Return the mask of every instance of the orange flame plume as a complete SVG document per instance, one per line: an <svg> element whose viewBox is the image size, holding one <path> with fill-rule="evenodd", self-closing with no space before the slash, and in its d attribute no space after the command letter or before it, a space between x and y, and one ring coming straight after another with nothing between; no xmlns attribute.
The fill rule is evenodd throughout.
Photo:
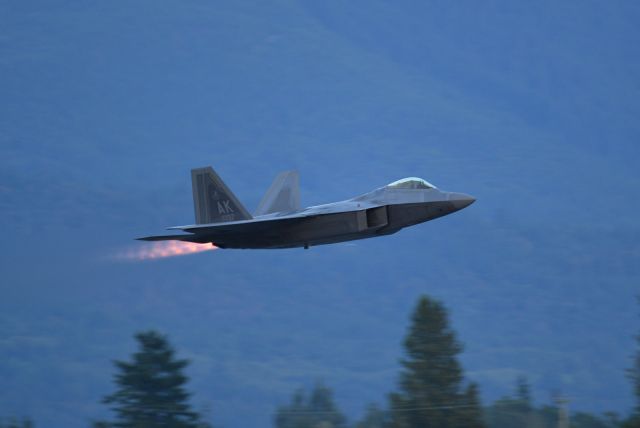
<svg viewBox="0 0 640 428"><path fill-rule="evenodd" d="M115 258L122 260L146 260L186 255L211 250L219 248L211 244L202 244L178 241L159 241L137 248L124 251L118 254Z"/></svg>

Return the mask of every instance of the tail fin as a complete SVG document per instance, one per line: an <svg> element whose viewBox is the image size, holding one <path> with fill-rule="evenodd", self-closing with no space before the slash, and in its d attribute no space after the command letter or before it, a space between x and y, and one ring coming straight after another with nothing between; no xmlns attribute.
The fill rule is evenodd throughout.
<svg viewBox="0 0 640 428"><path fill-rule="evenodd" d="M251 219L251 216L211 167L191 169L193 196L196 220L196 224L202 224L235 221Z"/></svg>
<svg viewBox="0 0 640 428"><path fill-rule="evenodd" d="M299 175L297 171L284 171L277 176L261 201L254 215L262 215L279 212L296 210L300 208Z"/></svg>

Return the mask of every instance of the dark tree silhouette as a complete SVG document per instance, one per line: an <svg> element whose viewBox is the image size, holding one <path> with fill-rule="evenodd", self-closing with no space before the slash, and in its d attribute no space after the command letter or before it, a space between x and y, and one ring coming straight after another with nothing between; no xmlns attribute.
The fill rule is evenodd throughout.
<svg viewBox="0 0 640 428"><path fill-rule="evenodd" d="M176 359L174 350L170 345L166 337L154 331L147 331L135 335L139 348L138 352L134 353L131 362L119 361L113 362L118 370L114 377L117 388L116 392L103 398L103 402L110 405L116 416L116 422L99 422L93 425L99 427L140 428L154 428L158 427L175 428L194 428L207 427L209 424L202 423L198 414L191 410L188 400L190 394L184 390L184 386L188 379L183 373L183 369L188 365L188 361Z"/></svg>
<svg viewBox="0 0 640 428"><path fill-rule="evenodd" d="M534 411L529 383L525 377L522 376L517 379L514 396L503 397L495 402L485 410L485 418L489 427L511 428L546 427L543 417ZM551 423L555 426L556 422L554 418Z"/></svg>
<svg viewBox="0 0 640 428"><path fill-rule="evenodd" d="M632 383L635 402L632 413L625 423L625 428L640 428L640 333L636 338L638 344L636 352L633 358L632 366L627 370L627 374ZM638 300L640 304L640 297Z"/></svg>
<svg viewBox="0 0 640 428"><path fill-rule="evenodd" d="M31 419L27 418L18 419L14 417L4 422L0 419L0 428L33 428L34 424Z"/></svg>
<svg viewBox="0 0 640 428"><path fill-rule="evenodd" d="M295 392L289 405L280 407L277 411L274 420L276 428L343 428L347 427L345 415L335 406L332 390L320 383L316 384L309 397L306 397L303 391L299 390Z"/></svg>
<svg viewBox="0 0 640 428"><path fill-rule="evenodd" d="M419 300L412 317L412 322L404 342L406 357L402 362L404 369L400 375L399 392L390 395L391 415L391 426L399 428L453 428L462 427L471 428L483 426L481 408L478 398L478 392L475 384L463 386L463 371L456 357L462 350L462 346L456 339L454 331L449 328L446 308L439 302L423 296Z"/></svg>
<svg viewBox="0 0 640 428"><path fill-rule="evenodd" d="M384 428L388 427L388 412L381 409L375 404L370 404L366 409L364 417L360 421L356 423L355 428Z"/></svg>

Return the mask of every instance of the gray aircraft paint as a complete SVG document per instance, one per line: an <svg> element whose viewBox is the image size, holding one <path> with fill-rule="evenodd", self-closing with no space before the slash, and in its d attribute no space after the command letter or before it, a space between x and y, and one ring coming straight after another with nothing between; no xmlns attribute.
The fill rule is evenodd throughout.
<svg viewBox="0 0 640 428"><path fill-rule="evenodd" d="M348 200L299 209L299 180L297 172L287 171L278 175L260 203L255 218L251 216L211 167L205 167L191 170L196 224L168 228L188 233L180 235L151 236L137 239L148 241L174 240L198 243L210 243L221 248L263 249L305 247L348 241L392 234L403 228L441 217L462 209L474 202L474 198L466 194L442 191L425 181L415 177L403 179Z"/></svg>
<svg viewBox="0 0 640 428"><path fill-rule="evenodd" d="M297 171L284 171L277 176L256 209L255 214L257 216L280 212L290 212L300 210L299 175Z"/></svg>
<svg viewBox="0 0 640 428"><path fill-rule="evenodd" d="M245 220L253 218L215 172L211 167L191 169L193 198L196 224L205 224L238 220Z"/></svg>

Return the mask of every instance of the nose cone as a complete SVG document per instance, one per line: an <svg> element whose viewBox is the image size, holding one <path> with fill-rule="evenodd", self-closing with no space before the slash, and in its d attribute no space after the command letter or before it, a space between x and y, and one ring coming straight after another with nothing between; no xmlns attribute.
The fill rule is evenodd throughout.
<svg viewBox="0 0 640 428"><path fill-rule="evenodd" d="M453 206L455 210L460 210L470 205L475 202L475 198L467 194L461 193L449 193L449 201Z"/></svg>

